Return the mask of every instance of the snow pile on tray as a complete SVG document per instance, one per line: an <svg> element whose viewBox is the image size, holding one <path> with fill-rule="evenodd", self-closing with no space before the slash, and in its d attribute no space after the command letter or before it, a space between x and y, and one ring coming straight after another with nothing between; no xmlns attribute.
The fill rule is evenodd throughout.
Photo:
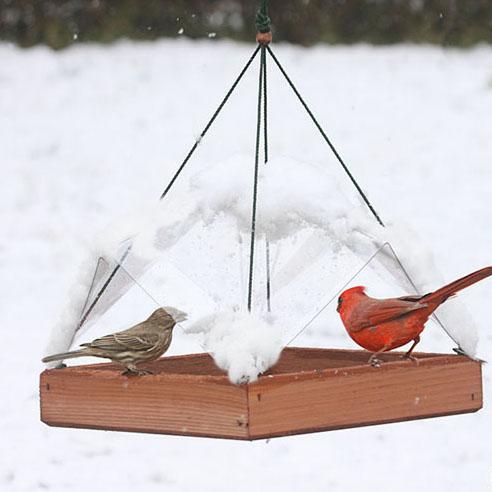
<svg viewBox="0 0 492 492"><path fill-rule="evenodd" d="M225 311L200 319L185 331L189 333L199 334L202 338L203 346L212 356L219 367L227 372L231 383L240 384L254 381L277 362L283 348L281 331L278 327L264 319L244 311Z"/></svg>

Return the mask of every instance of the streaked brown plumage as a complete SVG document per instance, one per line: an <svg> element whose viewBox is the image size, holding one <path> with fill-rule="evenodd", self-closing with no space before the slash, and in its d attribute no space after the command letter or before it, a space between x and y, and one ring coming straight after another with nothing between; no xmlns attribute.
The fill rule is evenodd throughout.
<svg viewBox="0 0 492 492"><path fill-rule="evenodd" d="M176 323L186 320L186 314L176 309L167 307L156 309L151 316L144 321L126 330L105 336L88 343L81 344L82 349L48 356L41 360L45 363L72 358L91 356L110 359L123 365L126 369L125 374L147 374L151 372L137 369L136 364L155 360L165 353L169 347L172 339L172 332Z"/></svg>

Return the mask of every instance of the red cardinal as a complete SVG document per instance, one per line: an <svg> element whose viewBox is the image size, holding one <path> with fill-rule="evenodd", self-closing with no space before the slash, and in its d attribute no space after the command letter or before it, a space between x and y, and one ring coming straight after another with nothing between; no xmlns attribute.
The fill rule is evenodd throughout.
<svg viewBox="0 0 492 492"><path fill-rule="evenodd" d="M343 292L339 297L337 310L350 337L358 344L373 353L369 360L372 365L378 365L377 356L381 353L397 348L413 341L412 345L404 357L412 358L411 353L420 340L420 334L423 330L426 322L433 312L445 301L459 291L479 281L492 275L492 267L486 267L451 283L439 289L432 293L421 296L410 296L386 299L375 299L365 295L365 288L361 286L351 288Z"/></svg>

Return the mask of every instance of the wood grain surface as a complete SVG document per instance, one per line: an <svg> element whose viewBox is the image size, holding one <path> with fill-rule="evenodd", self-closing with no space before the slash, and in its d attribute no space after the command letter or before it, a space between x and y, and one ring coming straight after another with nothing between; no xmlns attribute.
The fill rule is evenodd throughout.
<svg viewBox="0 0 492 492"><path fill-rule="evenodd" d="M385 354L383 364L378 369L367 365L368 352L356 350L286 348L278 363L255 383L235 387L206 353L162 358L145 366L155 374L141 377L121 375L121 367L114 364L93 364L44 371L40 378L41 421L53 426L242 439L255 439L461 413L472 412L482 408L481 364L462 356L437 354L418 354L419 364L400 360L398 354Z"/></svg>
<svg viewBox="0 0 492 492"><path fill-rule="evenodd" d="M387 362L376 368L366 365L350 365L350 360L362 358L367 363L367 353L360 351L331 351L332 367L326 365L302 372L280 374L275 377L262 378L256 383L249 385L250 435L253 439L393 422L477 411L482 407L481 364L465 357L452 355L418 354L419 364L400 360L398 354L384 354ZM316 360L323 355L316 349L298 349L286 354L285 367L298 367L299 360Z"/></svg>
<svg viewBox="0 0 492 492"><path fill-rule="evenodd" d="M40 389L41 399L41 421L53 426L89 428L138 432L236 438L248 439L247 420L247 386L232 386L224 374L217 369L208 355L200 354L181 358L165 358L145 366L154 370L154 375L144 376L121 376L121 367L113 364L99 364L50 370L42 372Z"/></svg>

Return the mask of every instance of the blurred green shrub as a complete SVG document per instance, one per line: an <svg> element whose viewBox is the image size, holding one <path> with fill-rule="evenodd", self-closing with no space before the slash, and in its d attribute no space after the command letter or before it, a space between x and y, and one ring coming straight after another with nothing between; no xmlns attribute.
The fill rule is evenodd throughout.
<svg viewBox="0 0 492 492"><path fill-rule="evenodd" d="M254 17L258 2L254 0L0 0L0 39L12 41L22 46L45 44L55 49L63 48L80 41L109 42L122 38L143 39L183 36L194 38L214 37L253 41L254 37ZM468 46L481 42L492 42L492 0L270 0L270 13L274 26L275 40L307 45L321 42L332 43L348 43L365 42L379 44L403 42L432 43L445 45Z"/></svg>

